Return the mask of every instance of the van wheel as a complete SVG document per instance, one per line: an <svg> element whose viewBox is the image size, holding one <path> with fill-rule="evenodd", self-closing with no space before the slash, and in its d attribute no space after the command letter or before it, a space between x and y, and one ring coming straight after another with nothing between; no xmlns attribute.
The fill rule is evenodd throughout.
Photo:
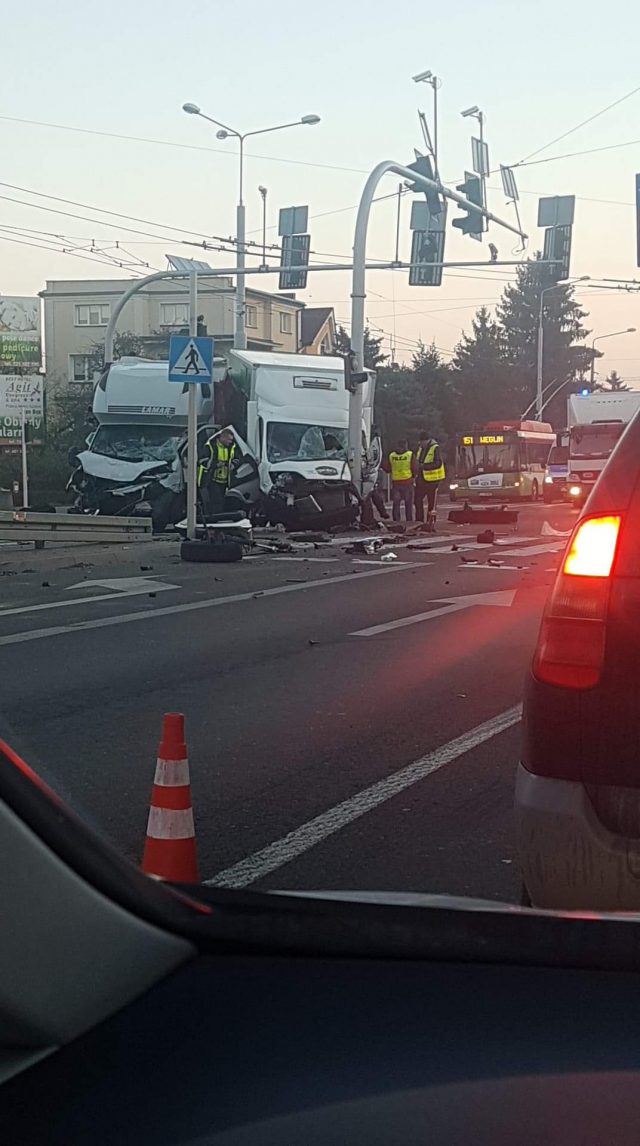
<svg viewBox="0 0 640 1146"><path fill-rule="evenodd" d="M536 503L539 499L539 488L538 484L536 480L534 480L532 486L531 501Z"/></svg>
<svg viewBox="0 0 640 1146"><path fill-rule="evenodd" d="M194 563L227 563L240 561L243 556L243 546L237 542L211 542L185 539L181 544L180 556L183 561Z"/></svg>

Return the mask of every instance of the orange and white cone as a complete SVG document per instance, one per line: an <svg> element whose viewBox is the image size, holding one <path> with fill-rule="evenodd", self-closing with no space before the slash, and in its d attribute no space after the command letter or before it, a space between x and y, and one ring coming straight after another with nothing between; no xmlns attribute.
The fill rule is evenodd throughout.
<svg viewBox="0 0 640 1146"><path fill-rule="evenodd" d="M163 719L162 738L159 747L142 864L142 870L149 875L179 883L195 883L199 881L188 759L184 735L184 715L179 713L167 713Z"/></svg>

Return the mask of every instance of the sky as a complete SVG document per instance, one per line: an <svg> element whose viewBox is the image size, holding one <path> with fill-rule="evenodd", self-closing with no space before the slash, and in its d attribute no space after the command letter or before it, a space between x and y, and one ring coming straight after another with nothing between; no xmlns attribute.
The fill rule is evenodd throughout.
<svg viewBox="0 0 640 1146"><path fill-rule="evenodd" d="M603 289L602 278L640 279L636 262L635 173L640 170L640 10L632 0L517 0L457 0L455 5L376 0L305 5L286 0L271 6L255 0L182 0L176 7L146 0L89 6L76 0L34 1L3 12L3 63L0 75L0 294L35 294L51 279L114 278L166 267L166 252L205 258L214 266L229 266L234 258L215 251L202 256L194 242L234 234L238 171L235 141L218 141L210 124L180 109L191 100L211 116L244 132L319 114L318 126L299 126L247 141L245 180L248 231L258 243L262 234L259 184L267 187L268 241L277 242L278 208L294 204L309 204L312 262L349 261L357 205L367 174L384 158L409 163L421 141L417 108L431 114L431 88L412 82L412 75L430 68L440 79L439 153L442 178L452 187L470 167L470 138L476 122L460 117L461 110L476 103L483 111L491 165L516 165L521 215L531 254L543 243L536 221L539 195L577 195L571 273L598 281L576 287L592 338L637 326L638 332L602 341L599 377L613 369L640 388L640 294ZM494 306L514 268L475 267L446 271L441 288L409 287L407 271L375 271L367 274L367 319L400 361L409 359L419 340L436 343L447 360L480 305ZM369 227L368 258L393 259L395 251L398 178L388 174L381 185ZM302 297L309 305L333 305L339 322L350 323L350 274L342 271L311 274ZM457 261L488 260L488 249L448 228L445 258ZM496 175L489 179L488 208L502 219L516 221ZM504 259L520 258L516 236L492 224L488 237ZM410 257L409 196L401 204L400 257ZM115 269L88 248L91 241L137 269ZM275 276L259 280L263 289L278 289ZM75 255L45 248L65 246ZM75 201L75 207L43 196Z"/></svg>

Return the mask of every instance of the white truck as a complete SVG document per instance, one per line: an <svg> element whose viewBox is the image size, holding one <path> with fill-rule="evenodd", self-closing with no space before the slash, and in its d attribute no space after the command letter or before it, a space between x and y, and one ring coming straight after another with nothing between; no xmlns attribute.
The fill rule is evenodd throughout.
<svg viewBox="0 0 640 1146"><path fill-rule="evenodd" d="M187 423L187 388L168 382L168 363L124 356L102 372L95 389L92 408L97 427L87 440L87 448L80 452L70 451L69 459L74 468L67 487L75 496L72 512L151 516L155 530L159 531L183 517L185 512L185 476L180 454L185 439ZM198 386L197 393L199 427L210 424L213 411L213 386ZM227 363L218 360L213 373L222 376Z"/></svg>
<svg viewBox="0 0 640 1146"><path fill-rule="evenodd" d="M565 498L575 504L583 504L587 498L626 426L640 409L640 391L631 390L623 392L600 392L569 395L567 402L567 419L569 450L568 474Z"/></svg>
<svg viewBox="0 0 640 1146"><path fill-rule="evenodd" d="M349 392L345 388L344 363L342 358L231 350L226 375L215 387L215 423L232 426L239 441L245 444L257 464L259 489L248 480L245 487L235 486L246 502L253 500L256 518L293 529L341 527L352 523L359 513L359 501L352 483L348 459ZM379 441L371 439L375 375L371 370L363 389L362 441L365 483L375 480L380 459Z"/></svg>
<svg viewBox="0 0 640 1146"><path fill-rule="evenodd" d="M197 386L199 454L203 454L204 440L217 429L232 428L243 463L234 467L228 509L242 508L259 521L284 524L288 529L329 528L349 525L358 516L359 506L347 460L349 405L342 358L230 350L227 359L215 358L213 386ZM187 422L187 388L168 382L168 363L123 357L100 376L93 396L93 415L98 424L82 452L69 452L74 469L67 488L75 494L74 512L151 516L157 531L184 518L186 504L184 452ZM380 443L371 437L375 373L371 372L363 387L362 434L365 488L375 480L380 460Z"/></svg>

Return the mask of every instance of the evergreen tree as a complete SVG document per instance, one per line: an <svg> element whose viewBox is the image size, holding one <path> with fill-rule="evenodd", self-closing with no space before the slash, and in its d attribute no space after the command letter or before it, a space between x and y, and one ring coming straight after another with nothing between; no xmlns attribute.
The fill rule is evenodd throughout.
<svg viewBox="0 0 640 1146"><path fill-rule="evenodd" d="M517 418L522 411L518 392L513 393L513 371L507 360L504 332L485 307L481 307L472 321L472 334L464 333L456 347L451 365L451 391L455 401L455 418L457 431L498 418Z"/></svg>
<svg viewBox="0 0 640 1146"><path fill-rule="evenodd" d="M376 420L382 431L385 448L392 448L398 438L406 436L415 446L420 430L426 429L441 441L445 441L453 422L452 399L447 386L448 370L434 345L426 346L420 343L410 365L397 368L383 368L378 371L376 390Z"/></svg>
<svg viewBox="0 0 640 1146"><path fill-rule="evenodd" d="M519 265L516 269L516 281L506 287L497 308L497 318L503 333L506 360L512 368L512 391L522 412L535 399L536 387L537 347L541 291L555 284L549 267L537 265L536 260ZM543 296L543 388L566 382L568 386L545 409L545 419L557 418L562 421L566 394L583 383L591 362L592 350L581 344L588 333L582 322L588 315L575 300L573 285L559 284Z"/></svg>
<svg viewBox="0 0 640 1146"><path fill-rule="evenodd" d="M627 392L630 388L618 374L615 369L610 372L605 381L605 389L614 392Z"/></svg>
<svg viewBox="0 0 640 1146"><path fill-rule="evenodd" d="M368 326L364 330L364 366L369 369L376 369L384 363L389 356L381 351L383 335L373 337ZM338 325L336 332L335 344L337 353L344 354L351 348L351 340L344 326Z"/></svg>

